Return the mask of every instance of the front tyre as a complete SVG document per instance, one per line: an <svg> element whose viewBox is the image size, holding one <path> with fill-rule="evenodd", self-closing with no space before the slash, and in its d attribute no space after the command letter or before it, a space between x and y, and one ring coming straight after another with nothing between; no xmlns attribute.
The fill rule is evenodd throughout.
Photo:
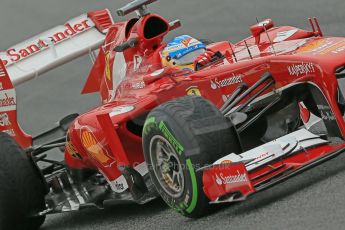
<svg viewBox="0 0 345 230"><path fill-rule="evenodd" d="M32 216L36 213L45 209L45 202L44 198L45 194L45 188L41 177L22 149L18 145L8 134L0 132L0 203L0 229L9 230L35 230L39 229L45 220L45 216Z"/></svg>
<svg viewBox="0 0 345 230"><path fill-rule="evenodd" d="M211 164L219 158L232 152L240 152L240 147L235 132L230 122L226 120L219 110L212 104L201 97L193 96L187 96L166 103L156 108L148 115L143 131L143 144L145 159L149 167L149 172L152 180L155 185L157 190L163 199L167 204L178 212L188 217L196 218L206 215L212 210L209 206L209 199L204 195L202 181L202 171L197 171L197 169Z"/></svg>

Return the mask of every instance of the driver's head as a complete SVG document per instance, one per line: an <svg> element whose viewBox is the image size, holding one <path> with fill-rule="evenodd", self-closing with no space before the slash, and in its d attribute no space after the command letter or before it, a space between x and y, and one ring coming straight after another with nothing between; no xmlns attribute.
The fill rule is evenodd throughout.
<svg viewBox="0 0 345 230"><path fill-rule="evenodd" d="M181 35L171 40L163 50L161 54L162 58L162 62L163 66L167 66L179 69L183 69L194 70L193 62L200 54L204 53L206 49L206 45L194 38L188 35Z"/></svg>

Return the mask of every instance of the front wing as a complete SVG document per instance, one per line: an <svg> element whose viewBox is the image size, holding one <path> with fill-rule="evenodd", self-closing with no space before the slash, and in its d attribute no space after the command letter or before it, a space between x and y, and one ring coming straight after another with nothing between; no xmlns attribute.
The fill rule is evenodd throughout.
<svg viewBox="0 0 345 230"><path fill-rule="evenodd" d="M343 143L337 145L331 144L317 135L313 134L305 129L301 129L292 133L238 155L233 153L226 156L218 160L211 166L203 169L203 179L204 191L206 195L211 201L211 203L218 203L239 201L243 200L250 195L282 182L289 178L332 158L345 151L345 144Z"/></svg>

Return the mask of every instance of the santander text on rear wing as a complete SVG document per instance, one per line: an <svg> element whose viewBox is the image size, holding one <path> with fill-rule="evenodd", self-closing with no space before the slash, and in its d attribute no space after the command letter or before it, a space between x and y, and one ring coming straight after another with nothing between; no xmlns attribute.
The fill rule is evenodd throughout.
<svg viewBox="0 0 345 230"><path fill-rule="evenodd" d="M88 53L101 46L105 38L105 34L108 28L113 24L113 20L108 9L86 13L70 20L63 25L58 26L11 47L4 52L0 52L0 58L3 62L7 70L13 84L17 85L68 62L76 58Z"/></svg>

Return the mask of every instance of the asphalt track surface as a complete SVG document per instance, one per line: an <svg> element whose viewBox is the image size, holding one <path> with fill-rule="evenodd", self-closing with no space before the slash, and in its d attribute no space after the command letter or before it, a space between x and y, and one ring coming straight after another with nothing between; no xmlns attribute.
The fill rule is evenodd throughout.
<svg viewBox="0 0 345 230"><path fill-rule="evenodd" d="M304 229L345 229L345 155L337 158L294 178L287 182L250 198L244 202L231 205L210 216L197 220L191 220L183 217L166 207L163 201L158 199L144 206L130 205L111 206L104 210L89 210L80 212L49 216L43 228L51 230L70 229L227 229L266 229ZM182 20L184 27L173 34L188 34L217 41L224 40L236 41L248 35L250 25L255 23L256 17L262 19L270 17L279 25L287 24L307 28L306 16L317 16L326 35L345 36L344 0L297 0L289 1L267 0L254 1L246 0L239 1L221 0L208 1L202 0L162 0L151 8L155 11L159 12L171 20L178 18ZM99 103L98 95L79 95L91 66L90 62L86 56L42 76L41 78L22 85L17 89L19 112L19 119L24 129L31 134L37 134L47 129L60 118L70 113L86 111ZM4 50L10 46L56 25L63 24L67 20L90 10L108 7L113 11L127 2L123 0L109 1L74 0L0 0L0 49Z"/></svg>

